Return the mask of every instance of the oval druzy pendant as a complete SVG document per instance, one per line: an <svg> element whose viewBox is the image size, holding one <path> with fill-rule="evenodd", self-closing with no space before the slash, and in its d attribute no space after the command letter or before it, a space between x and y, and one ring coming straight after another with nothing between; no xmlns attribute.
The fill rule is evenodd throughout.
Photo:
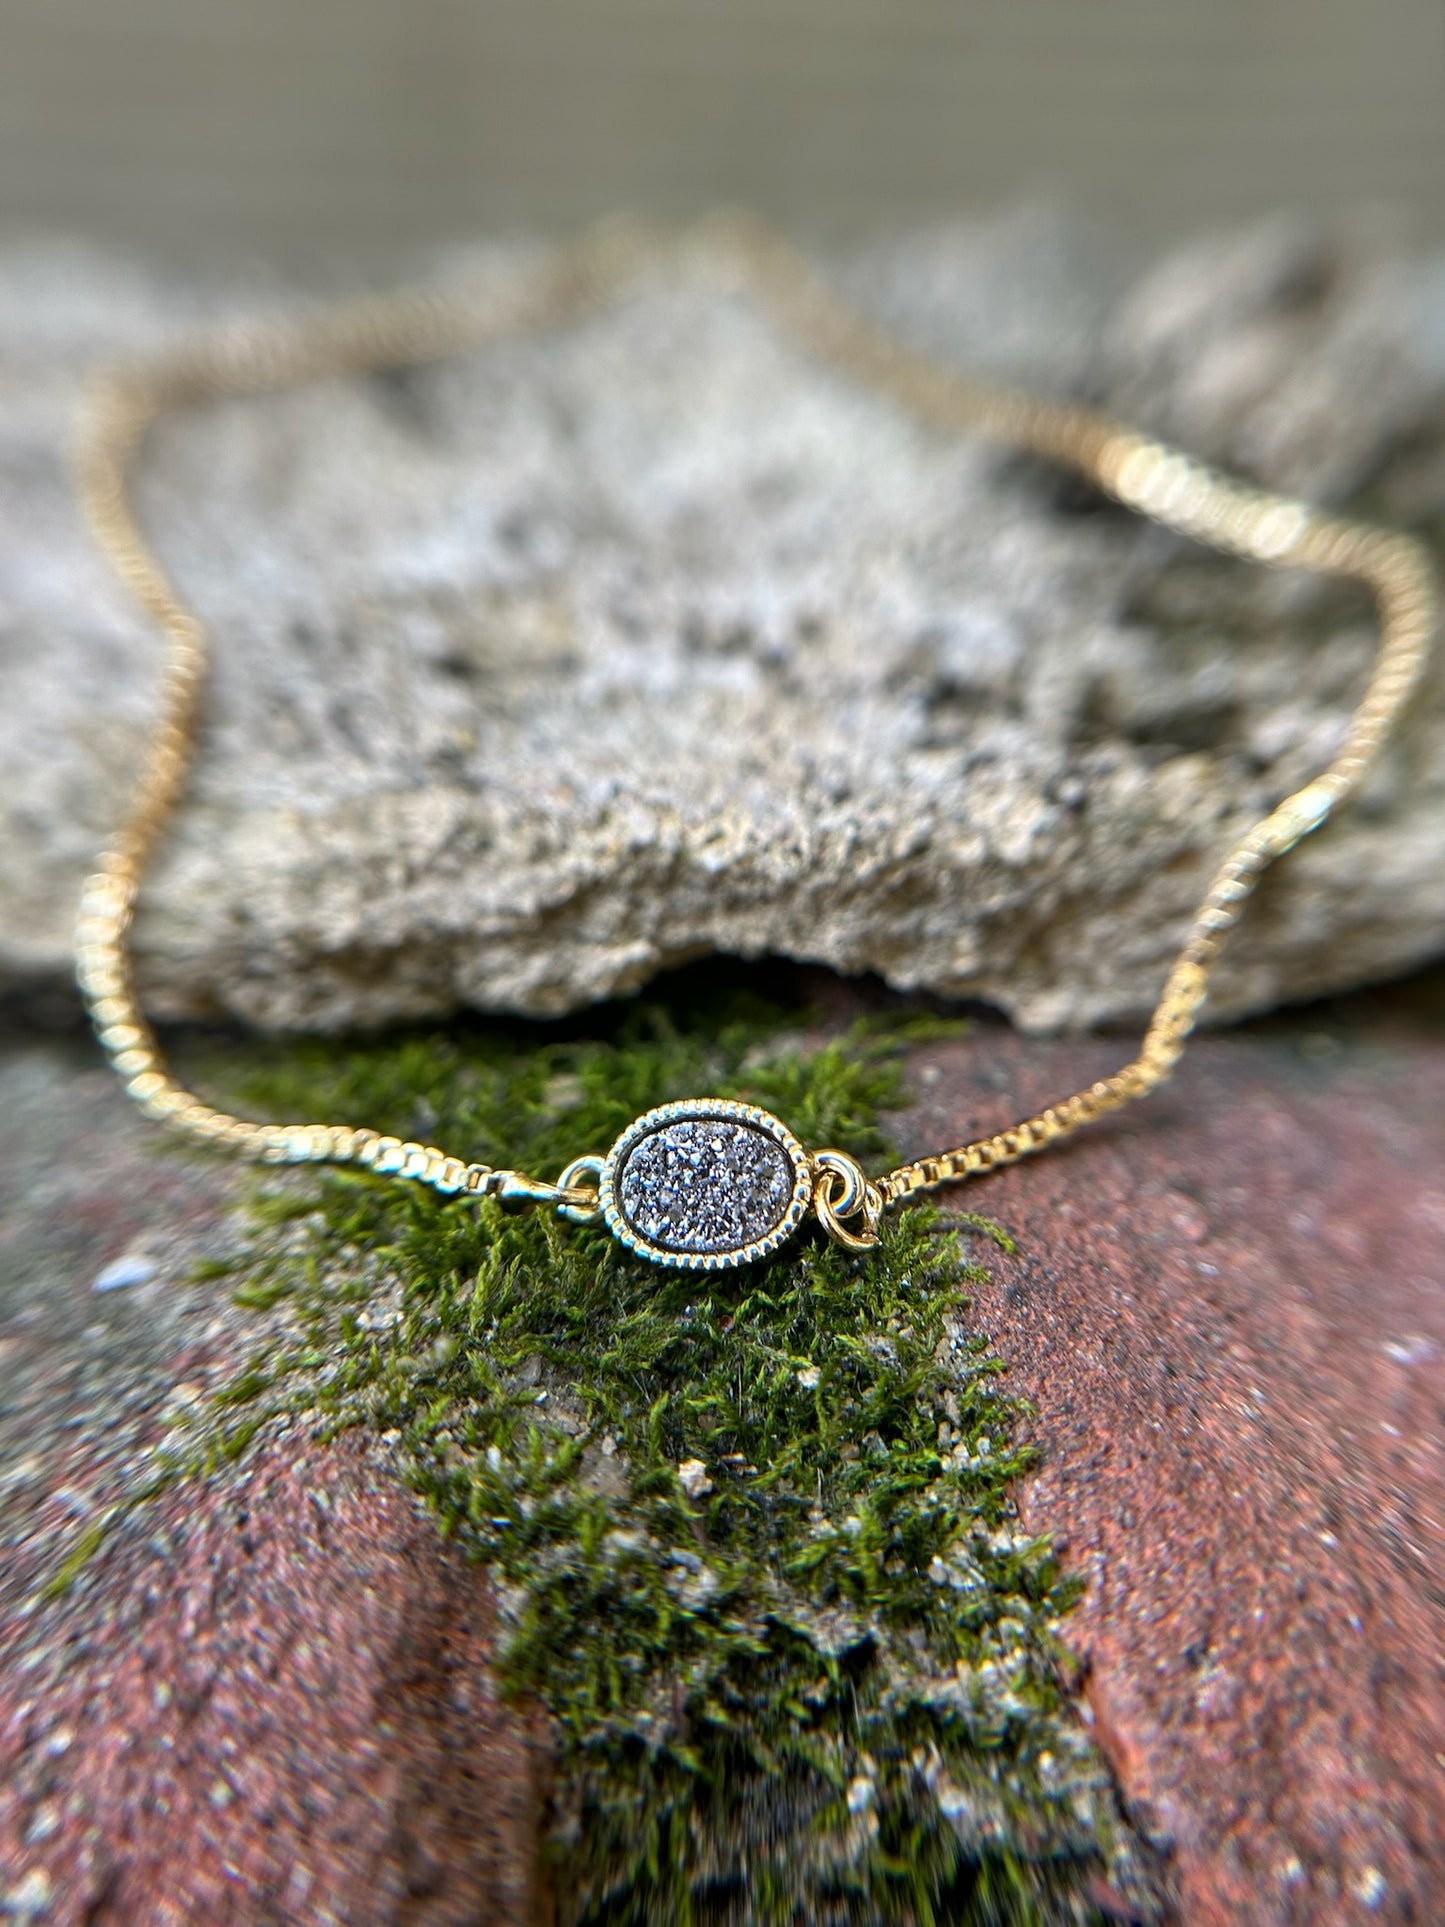
<svg viewBox="0 0 1445 1927"><path fill-rule="evenodd" d="M610 1230L630 1249L656 1262L687 1268L718 1269L754 1261L775 1251L799 1225L811 1196L812 1180L807 1153L785 1125L766 1111L728 1100L695 1100L662 1106L635 1120L615 1143L601 1167L598 1201Z"/></svg>

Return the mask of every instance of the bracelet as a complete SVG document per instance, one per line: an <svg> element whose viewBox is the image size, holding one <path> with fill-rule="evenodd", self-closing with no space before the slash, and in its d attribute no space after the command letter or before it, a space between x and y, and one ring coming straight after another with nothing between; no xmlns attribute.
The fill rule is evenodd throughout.
<svg viewBox="0 0 1445 1927"><path fill-rule="evenodd" d="M641 273L685 251L636 227L607 223L558 256L525 287L499 299L420 290L222 331L148 364L102 374L89 396L76 482L90 527L118 575L163 631L168 644L158 721L130 811L84 888L76 942L76 973L97 1037L144 1114L191 1137L265 1163L339 1162L426 1184L445 1195L554 1206L568 1221L601 1222L635 1254L666 1265L708 1270L749 1263L778 1251L811 1212L830 1238L856 1252L878 1244L881 1214L910 1196L1030 1156L1158 1087L1170 1074L1198 1017L1214 962L1263 871L1319 826L1361 784L1423 672L1438 614L1430 558L1421 542L1239 483L1152 438L1091 412L1013 389L978 385L916 355L849 310L789 245L757 222L735 217L706 225L707 252L805 348L943 430L979 433L1075 470L1115 502L1227 555L1358 580L1374 593L1381 633L1371 673L1333 761L1244 834L1221 860L1169 974L1137 1055L1122 1069L1005 1130L871 1177L845 1151L805 1148L781 1120L750 1105L708 1098L667 1104L634 1121L606 1153L580 1155L551 1183L352 1126L252 1122L212 1108L173 1078L137 998L127 940L146 863L180 793L195 744L208 638L138 525L127 478L152 423L166 409L437 358L523 330L561 326L625 294Z"/></svg>

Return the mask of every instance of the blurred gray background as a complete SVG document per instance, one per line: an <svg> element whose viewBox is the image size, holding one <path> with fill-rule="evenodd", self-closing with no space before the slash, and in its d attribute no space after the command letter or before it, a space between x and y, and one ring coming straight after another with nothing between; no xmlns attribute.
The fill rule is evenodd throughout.
<svg viewBox="0 0 1445 1927"><path fill-rule="evenodd" d="M1322 211L1360 203L1393 207L1420 240L1445 235L1445 9L1440 0L914 0L0 0L0 227L66 229L189 252L251 250L295 261L317 252L360 258L478 228L566 228L619 203L677 216L726 200L751 203L796 228L839 235L1034 194L1062 198L1143 241L1285 205Z"/></svg>

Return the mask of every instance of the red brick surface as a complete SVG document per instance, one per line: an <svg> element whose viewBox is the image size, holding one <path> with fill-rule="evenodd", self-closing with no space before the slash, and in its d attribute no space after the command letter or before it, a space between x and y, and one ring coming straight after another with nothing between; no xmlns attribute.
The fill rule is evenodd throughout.
<svg viewBox="0 0 1445 1927"><path fill-rule="evenodd" d="M1186 1924L1445 1920L1445 1035L1367 1012L1322 1035L1296 1025L1200 1039L1167 1092L1055 1153L952 1193L954 1202L996 1217L1020 1240L1020 1256L996 1264L975 1313L1012 1367L1011 1384L1034 1399L1045 1464L1024 1492L1027 1523L1055 1535L1088 1588L1069 1635L1087 1666L1087 1702L1136 1818L1174 1846ZM910 1153L961 1140L1070 1089L1120 1060L1117 1045L1027 1043L989 1025L964 1042L930 1049L918 1067L920 1102L901 1127Z"/></svg>
<svg viewBox="0 0 1445 1927"><path fill-rule="evenodd" d="M61 1927L367 1927L485 1927L539 1920L536 1846L547 1756L523 1717L500 1703L488 1675L488 1594L476 1570L445 1550L433 1524L353 1438L326 1449L269 1450L246 1475L208 1492L177 1491L104 1553L91 1580L61 1606L42 1609L55 1631L29 1643L29 1662L8 1670L0 1708L0 1863L10 1912Z"/></svg>

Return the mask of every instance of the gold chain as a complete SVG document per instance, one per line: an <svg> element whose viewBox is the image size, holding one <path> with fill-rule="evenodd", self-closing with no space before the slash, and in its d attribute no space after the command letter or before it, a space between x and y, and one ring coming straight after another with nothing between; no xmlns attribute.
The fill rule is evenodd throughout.
<svg viewBox="0 0 1445 1927"><path fill-rule="evenodd" d="M865 1185L836 1153L817 1154L818 1206L829 1233L854 1246L870 1243L878 1211L909 1195L1031 1155L1160 1085L1170 1074L1197 1019L1214 962L1264 869L1317 828L1359 786L1422 674L1437 621L1437 599L1429 558L1422 542L1243 485L1152 438L1093 413L1009 388L978 385L916 355L851 311L782 239L754 220L729 216L698 231L708 261L725 266L805 348L944 430L980 433L1073 469L1125 507L1225 554L1361 581L1375 596L1381 629L1373 671L1330 765L1246 832L1223 859L1193 920L1136 1057L1120 1070L1005 1131L900 1167ZM98 1036L131 1096L147 1115L192 1136L266 1162L350 1162L428 1184L440 1191L555 1203L572 1216L589 1216L598 1199L584 1158L553 1185L359 1127L254 1123L210 1107L174 1079L137 999L127 941L146 862L180 794L193 750L208 647L205 627L183 600L137 523L127 477L153 421L168 408L442 357L527 329L561 326L621 296L646 271L688 250L632 225L605 223L510 294L474 298L424 290L350 304L313 316L240 324L142 367L105 374L90 396L77 479L88 523L117 573L167 637L160 713L129 814L84 890L76 947L77 976ZM838 1221L857 1211L865 1221L857 1236Z"/></svg>

